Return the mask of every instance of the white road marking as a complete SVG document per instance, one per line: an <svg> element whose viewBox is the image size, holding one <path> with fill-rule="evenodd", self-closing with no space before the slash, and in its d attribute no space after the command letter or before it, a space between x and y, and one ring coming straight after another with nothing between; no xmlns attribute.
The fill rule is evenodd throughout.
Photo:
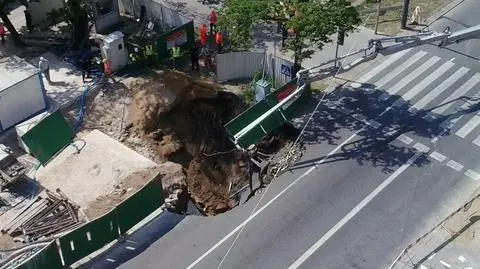
<svg viewBox="0 0 480 269"><path fill-rule="evenodd" d="M426 153L430 151L430 148L421 143L417 143L412 147L415 149L419 152L424 153Z"/></svg>
<svg viewBox="0 0 480 269"><path fill-rule="evenodd" d="M463 67L459 68L455 73L450 76L439 85L414 104L410 109L410 110L414 110L414 109L418 110L422 109L426 106L446 90L450 87L457 81L463 77L464 75L470 71L470 69Z"/></svg>
<svg viewBox="0 0 480 269"><path fill-rule="evenodd" d="M431 260L436 254L437 253L433 253L432 255L428 257L428 260Z"/></svg>
<svg viewBox="0 0 480 269"><path fill-rule="evenodd" d="M127 246L126 249L131 250L135 250L135 248L130 246Z"/></svg>
<svg viewBox="0 0 480 269"><path fill-rule="evenodd" d="M451 62L446 62L438 68L416 85L403 95L402 96L403 100L405 101L409 101L419 94L421 92L428 86L433 82L443 75L446 72L454 66L455 64ZM400 106L400 103L399 105L396 106Z"/></svg>
<svg viewBox="0 0 480 269"><path fill-rule="evenodd" d="M446 165L451 168L457 171L461 171L464 167L463 165L453 160L449 160L451 161L448 161Z"/></svg>
<svg viewBox="0 0 480 269"><path fill-rule="evenodd" d="M403 143L407 145L410 145L414 140L411 138L403 134L402 134L396 138L398 139L398 140Z"/></svg>
<svg viewBox="0 0 480 269"><path fill-rule="evenodd" d="M316 166L313 166L288 185L287 187L280 192L263 206L245 220L229 233L226 235L212 247L193 262L185 269L191 269L195 266L227 240L243 228L247 224L279 198L286 192L302 179L316 169ZM361 132L365 130L362 128L345 140L328 154L328 155L323 158L314 164L319 165L326 161L328 157L335 153L351 140L357 136Z"/></svg>
<svg viewBox="0 0 480 269"><path fill-rule="evenodd" d="M114 263L116 260L108 258L106 260L112 263Z"/></svg>
<svg viewBox="0 0 480 269"><path fill-rule="evenodd" d="M382 87L409 67L419 60L428 53L424 51L419 51L393 70L380 79L379 81L375 82L375 84L376 88L380 88Z"/></svg>
<svg viewBox="0 0 480 269"><path fill-rule="evenodd" d="M480 179L480 174L470 169L469 169L465 171L464 175L467 176L476 181Z"/></svg>
<svg viewBox="0 0 480 269"><path fill-rule="evenodd" d="M476 137L472 142L474 144L478 146L480 146L480 135Z"/></svg>
<svg viewBox="0 0 480 269"><path fill-rule="evenodd" d="M446 156L436 151L433 151L430 155L431 158L437 160L438 162L442 162L446 160L447 158Z"/></svg>
<svg viewBox="0 0 480 269"><path fill-rule="evenodd" d="M446 111L449 107L455 103L454 101L463 96L472 88L477 84L480 82L480 74L478 73L477 73L457 89L449 96L443 101L444 105L440 105L440 106L432 110L432 112L437 114L441 114Z"/></svg>
<svg viewBox="0 0 480 269"><path fill-rule="evenodd" d="M380 96L380 100L384 100L388 99L406 86L410 83L415 79L421 75L427 70L442 58L435 56L428 60L419 67L417 68L394 85L388 89L387 88L387 93L383 94Z"/></svg>
<svg viewBox="0 0 480 269"><path fill-rule="evenodd" d="M473 130L480 124L480 116L476 115L474 115L462 128L455 133L455 135L460 136L458 137L464 138Z"/></svg>
<svg viewBox="0 0 480 269"><path fill-rule="evenodd" d="M406 49L408 50L401 51L396 53L392 55L387 59L378 65L373 69L358 79L356 83L352 83L351 85L353 88L357 88L361 87L361 84L364 83L368 81L376 75L387 68L390 65L402 57L408 52L412 49Z"/></svg>
<svg viewBox="0 0 480 269"><path fill-rule="evenodd" d="M372 200L384 189L391 183L402 173L412 165L422 154L417 152L413 156L409 158L407 162L394 172L383 182L356 206L335 225L316 242L304 253L293 263L287 269L294 269L298 268L314 253L328 240L350 220L362 209Z"/></svg>
<svg viewBox="0 0 480 269"><path fill-rule="evenodd" d="M464 256L460 255L458 258L459 261L463 263L467 262L466 261L466 258Z"/></svg>
<svg viewBox="0 0 480 269"><path fill-rule="evenodd" d="M369 120L368 123L369 125L376 129L378 129L381 125L380 123L372 119L373 120Z"/></svg>
<svg viewBox="0 0 480 269"><path fill-rule="evenodd" d="M451 265L447 263L442 260L440 260L440 263L446 267L449 268L451 267Z"/></svg>
<svg viewBox="0 0 480 269"><path fill-rule="evenodd" d="M429 268L423 265L420 265L420 269L427 269Z"/></svg>

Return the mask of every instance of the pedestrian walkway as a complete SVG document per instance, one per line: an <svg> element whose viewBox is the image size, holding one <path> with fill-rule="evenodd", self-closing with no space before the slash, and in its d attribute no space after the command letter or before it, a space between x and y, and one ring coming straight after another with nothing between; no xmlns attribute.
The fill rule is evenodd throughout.
<svg viewBox="0 0 480 269"><path fill-rule="evenodd" d="M409 268L430 269L434 269L438 268L445 269L473 269L480 268L480 237L477 235L480 228L480 195L476 197L454 212L446 219L427 233L408 246L398 257L396 261L391 265L389 269L405 269Z"/></svg>

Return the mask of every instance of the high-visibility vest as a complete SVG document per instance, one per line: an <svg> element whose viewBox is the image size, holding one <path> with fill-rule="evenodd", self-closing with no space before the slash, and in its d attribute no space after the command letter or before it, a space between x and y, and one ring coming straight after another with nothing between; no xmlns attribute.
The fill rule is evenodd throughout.
<svg viewBox="0 0 480 269"><path fill-rule="evenodd" d="M129 58L130 56L130 60L133 62L136 62L137 60L136 54L134 53L130 53Z"/></svg>
<svg viewBox="0 0 480 269"><path fill-rule="evenodd" d="M172 57L175 58L179 58L181 55L180 47L173 47L172 50Z"/></svg>
<svg viewBox="0 0 480 269"><path fill-rule="evenodd" d="M217 32L216 37L216 44L222 44L223 42L223 37L221 33L219 32Z"/></svg>
<svg viewBox="0 0 480 269"><path fill-rule="evenodd" d="M145 48L145 52L146 56L150 56L154 54L153 47L152 45L146 45Z"/></svg>
<svg viewBox="0 0 480 269"><path fill-rule="evenodd" d="M206 36L207 34L207 28L203 26L201 26L199 32L201 37L202 36Z"/></svg>

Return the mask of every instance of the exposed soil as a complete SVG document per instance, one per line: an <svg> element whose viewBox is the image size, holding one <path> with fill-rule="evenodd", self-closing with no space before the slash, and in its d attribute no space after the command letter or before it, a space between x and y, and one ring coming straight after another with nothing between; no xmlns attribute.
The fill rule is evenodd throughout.
<svg viewBox="0 0 480 269"><path fill-rule="evenodd" d="M205 213L210 215L226 211L231 208L232 204L229 199L229 186L245 180L245 173L239 165L240 154L234 150L234 145L229 141L223 125L241 112L244 108L241 99L232 93L221 91L219 87L213 83L194 79L181 73L173 72L168 72L143 85L136 91L129 109L129 120L128 124L130 136L140 137L143 141L147 143L160 155L171 161L179 163L183 166L186 173L186 182L189 194L201 207ZM226 153L209 156L209 155L226 151Z"/></svg>

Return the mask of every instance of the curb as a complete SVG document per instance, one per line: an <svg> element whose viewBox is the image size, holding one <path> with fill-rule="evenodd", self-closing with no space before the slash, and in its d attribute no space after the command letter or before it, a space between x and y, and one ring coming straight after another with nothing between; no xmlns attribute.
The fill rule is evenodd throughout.
<svg viewBox="0 0 480 269"><path fill-rule="evenodd" d="M480 194L476 194L473 198L469 200L456 210L452 213L449 215L438 224L428 231L423 235L418 238L413 242L409 244L406 248L402 250L398 256L392 263L388 268L388 269L392 269L394 267L404 254L408 252L412 247L418 243L423 239L429 235L439 227L443 225L445 222L449 220L459 212L463 210L466 210L464 209L470 206L468 205L474 202L475 200L480 198Z"/></svg>

